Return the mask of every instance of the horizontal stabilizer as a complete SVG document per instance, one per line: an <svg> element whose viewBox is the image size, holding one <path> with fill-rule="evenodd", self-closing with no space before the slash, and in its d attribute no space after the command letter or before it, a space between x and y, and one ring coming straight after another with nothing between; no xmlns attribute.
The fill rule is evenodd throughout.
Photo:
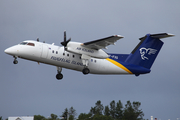
<svg viewBox="0 0 180 120"><path fill-rule="evenodd" d="M162 33L158 34L150 34L151 37L156 38L160 38L158 39L169 37L173 37L175 35L168 33ZM139 38L139 40L142 40L147 36Z"/></svg>

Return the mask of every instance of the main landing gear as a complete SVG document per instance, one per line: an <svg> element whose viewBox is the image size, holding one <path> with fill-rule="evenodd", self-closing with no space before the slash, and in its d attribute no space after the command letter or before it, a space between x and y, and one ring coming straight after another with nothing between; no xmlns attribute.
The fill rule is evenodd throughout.
<svg viewBox="0 0 180 120"><path fill-rule="evenodd" d="M60 80L63 78L63 74L61 73L62 69L61 67L57 67L57 73L56 77L59 81Z"/></svg>
<svg viewBox="0 0 180 120"><path fill-rule="evenodd" d="M13 55L14 59L13 63L16 64L18 63L17 58L18 57L14 56Z"/></svg>
<svg viewBox="0 0 180 120"><path fill-rule="evenodd" d="M84 69L82 71L83 74L85 75L90 73L90 69L89 71L88 66L90 57L86 55L82 54L81 58L82 60L83 66L84 64Z"/></svg>
<svg viewBox="0 0 180 120"><path fill-rule="evenodd" d="M84 75L89 74L90 70L86 67L82 70L82 72Z"/></svg>

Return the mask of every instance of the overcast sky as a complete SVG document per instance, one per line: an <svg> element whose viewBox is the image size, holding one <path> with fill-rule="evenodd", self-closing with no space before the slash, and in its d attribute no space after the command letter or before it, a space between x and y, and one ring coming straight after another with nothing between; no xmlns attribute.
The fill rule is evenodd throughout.
<svg viewBox="0 0 180 120"><path fill-rule="evenodd" d="M150 115L162 120L175 120L180 117L180 66L179 62L180 56L180 1L176 0L153 0L149 1L145 0L134 1L130 0L105 0L101 1L93 0L48 0L50 1L42 0L27 1L21 0L16 1L12 0L0 0L0 54L1 58L0 67L0 115L4 119L10 116L42 115L47 117L52 113L61 115L65 108L69 108L73 106L78 114L82 113L88 113L91 107L95 106L96 101L100 99L104 106L109 104L112 100L118 101L119 99L125 105L128 100L141 102L141 108L145 115L144 119L150 119ZM64 76L62 81L56 80L55 76L57 72L56 67L29 61L18 58L19 63L16 65L13 64L13 57L4 53L5 49L28 39L36 40L37 36L42 41L59 45L63 38L63 33L65 29L67 32L67 38L71 37L72 41L85 42L98 39L112 35L117 34L124 36L124 38L118 41L115 46L111 45L106 52L115 53L130 53L139 42L139 38L148 33L162 33L167 32L177 35L174 37L163 39L164 45L151 69L151 73L137 77L133 75L84 75L80 72L64 69L62 72Z"/></svg>

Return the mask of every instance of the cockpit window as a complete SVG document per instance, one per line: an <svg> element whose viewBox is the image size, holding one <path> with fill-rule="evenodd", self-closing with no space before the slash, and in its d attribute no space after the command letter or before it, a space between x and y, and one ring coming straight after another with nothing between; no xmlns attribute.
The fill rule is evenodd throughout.
<svg viewBox="0 0 180 120"><path fill-rule="evenodd" d="M27 42L23 42L21 43L20 44L20 45L24 45L35 46L35 44L30 42L29 43Z"/></svg>
<svg viewBox="0 0 180 120"><path fill-rule="evenodd" d="M28 42L24 42L20 43L20 45L26 45L27 43Z"/></svg>
<svg viewBox="0 0 180 120"><path fill-rule="evenodd" d="M33 43L29 43L26 45L35 46L35 44Z"/></svg>

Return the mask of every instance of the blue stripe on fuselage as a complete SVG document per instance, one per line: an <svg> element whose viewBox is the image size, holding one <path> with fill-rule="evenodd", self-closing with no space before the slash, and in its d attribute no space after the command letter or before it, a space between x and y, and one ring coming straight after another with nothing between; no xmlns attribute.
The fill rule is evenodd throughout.
<svg viewBox="0 0 180 120"><path fill-rule="evenodd" d="M111 56L109 58L116 61L116 60L121 61L125 61L126 59L129 55L130 54L115 54L109 53L107 54Z"/></svg>

